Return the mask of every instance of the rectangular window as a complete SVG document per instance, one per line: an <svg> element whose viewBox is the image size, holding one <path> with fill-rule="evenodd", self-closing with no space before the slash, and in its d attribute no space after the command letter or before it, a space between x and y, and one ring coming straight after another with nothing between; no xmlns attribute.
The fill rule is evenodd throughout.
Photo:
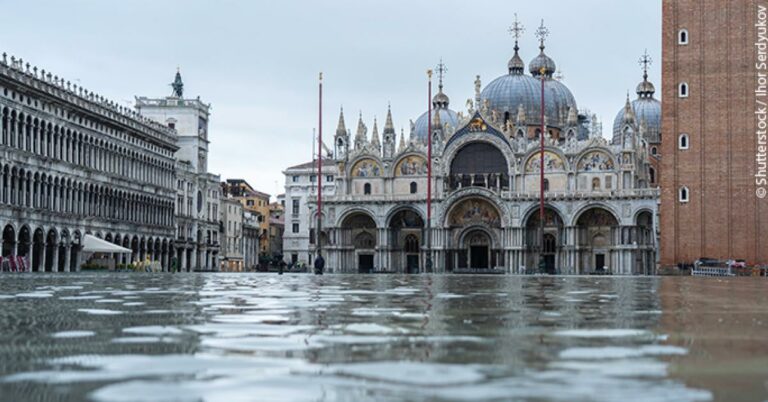
<svg viewBox="0 0 768 402"><path fill-rule="evenodd" d="M310 178L310 182L314 183L315 182L317 181L317 177L315 175L311 175Z"/></svg>
<svg viewBox="0 0 768 402"><path fill-rule="evenodd" d="M292 202L292 211L293 215L298 215L299 213L300 201L297 199L293 199Z"/></svg>
<svg viewBox="0 0 768 402"><path fill-rule="evenodd" d="M292 233L296 234L299 233L299 223L293 223L292 228Z"/></svg>
<svg viewBox="0 0 768 402"><path fill-rule="evenodd" d="M299 180L299 176L295 175L293 176L292 177L292 181L293 183L297 183Z"/></svg>
<svg viewBox="0 0 768 402"><path fill-rule="evenodd" d="M326 177L326 182L333 182L334 180L334 176L330 175L329 175L327 176Z"/></svg>

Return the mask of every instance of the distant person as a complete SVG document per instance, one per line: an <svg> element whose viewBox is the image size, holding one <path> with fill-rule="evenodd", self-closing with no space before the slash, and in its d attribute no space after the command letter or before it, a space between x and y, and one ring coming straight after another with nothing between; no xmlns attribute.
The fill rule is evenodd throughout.
<svg viewBox="0 0 768 402"><path fill-rule="evenodd" d="M278 273L279 275L283 275L284 268L283 264L278 264Z"/></svg>
<svg viewBox="0 0 768 402"><path fill-rule="evenodd" d="M314 267L316 276L317 275L323 275L323 271L325 266L325 262L324 258L320 255L318 255L314 262Z"/></svg>

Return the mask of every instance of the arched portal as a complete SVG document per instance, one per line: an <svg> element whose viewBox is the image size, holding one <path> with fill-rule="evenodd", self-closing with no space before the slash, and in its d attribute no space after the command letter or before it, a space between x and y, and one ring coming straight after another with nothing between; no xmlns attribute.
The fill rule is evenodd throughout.
<svg viewBox="0 0 768 402"><path fill-rule="evenodd" d="M10 225L6 225L3 230L2 247L2 257L7 258L14 254L14 249L16 244L16 240L15 229Z"/></svg>
<svg viewBox="0 0 768 402"><path fill-rule="evenodd" d="M44 254L45 238L43 229L39 228L34 231L33 238L31 266L31 271L35 272L39 272L44 270L44 263L43 258Z"/></svg>
<svg viewBox="0 0 768 402"><path fill-rule="evenodd" d="M57 253L58 249L58 237L56 232L54 229L50 229L47 234L46 238L45 257L45 272L53 272L58 265Z"/></svg>
<svg viewBox="0 0 768 402"><path fill-rule="evenodd" d="M557 274L562 268L562 252L564 227L562 219L558 212L549 207L545 207L544 212L544 219L542 224L541 214L538 208L531 212L526 222L526 271L529 273L540 273Z"/></svg>
<svg viewBox="0 0 768 402"><path fill-rule="evenodd" d="M340 262L342 270L347 270L355 266L358 273L370 273L374 271L378 240L377 227L374 219L366 213L362 212L355 212L346 217L342 222L340 233L341 237L342 257Z"/></svg>
<svg viewBox="0 0 768 402"><path fill-rule="evenodd" d="M470 197L460 201L450 208L447 223L447 233L450 243L445 255L445 260L446 271L450 272L463 270L492 269L504 265L504 253L500 242L502 227L502 218L498 207L492 202L487 199L478 197Z"/></svg>
<svg viewBox="0 0 768 402"><path fill-rule="evenodd" d="M398 212L390 219L389 225L390 267L400 272L409 273L419 273L422 266L420 249L421 249L423 230L425 226L421 215L410 209L405 209Z"/></svg>
<svg viewBox="0 0 768 402"><path fill-rule="evenodd" d="M503 153L496 146L482 142L474 142L466 145L457 152L451 163L449 186L454 190L465 187L483 187L491 189L506 190L509 186L509 170L508 163Z"/></svg>
<svg viewBox="0 0 768 402"><path fill-rule="evenodd" d="M616 242L616 233L618 229L618 219L609 211L600 207L593 207L581 213L576 222L577 240L577 249L578 273L605 273L612 272Z"/></svg>
<svg viewBox="0 0 768 402"><path fill-rule="evenodd" d="M23 258L23 260L19 262L25 265L22 267L18 267L17 269L29 270L29 262L31 247L31 235L30 230L28 226L23 226L19 232L17 250L16 255Z"/></svg>

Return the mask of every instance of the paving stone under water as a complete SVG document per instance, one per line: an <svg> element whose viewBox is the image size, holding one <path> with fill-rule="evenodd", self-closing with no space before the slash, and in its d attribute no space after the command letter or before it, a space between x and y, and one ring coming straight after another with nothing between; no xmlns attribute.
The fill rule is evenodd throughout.
<svg viewBox="0 0 768 402"><path fill-rule="evenodd" d="M365 401L649 400L668 401L705 400L768 400L768 281L748 278L727 279L631 277L399 276L335 276L243 274L72 274L4 275L0 275L0 400L111 401Z"/></svg>

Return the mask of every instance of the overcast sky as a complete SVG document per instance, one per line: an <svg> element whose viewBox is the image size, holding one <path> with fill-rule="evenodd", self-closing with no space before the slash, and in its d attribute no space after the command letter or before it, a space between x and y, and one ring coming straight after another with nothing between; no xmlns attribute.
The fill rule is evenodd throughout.
<svg viewBox="0 0 768 402"><path fill-rule="evenodd" d="M426 110L426 70L435 66L442 57L449 70L444 84L454 110L463 110L466 99L473 96L475 75L480 74L484 85L507 71L506 65L513 52L513 41L507 31L517 13L526 30L521 42L521 56L528 63L538 52L534 31L543 17L550 32L546 53L555 60L580 107L597 112L604 124L604 136L609 136L614 117L643 76L637 61L646 48L655 62L649 74L660 94L661 1L637 0L462 1L370 0L279 1L107 0L0 0L0 41L2 50L123 104L132 104L134 96L167 96L177 67L181 68L186 94L211 104L209 169L225 178L244 178L258 189L273 195L283 192L282 169L311 159L312 130L317 126L317 72L324 71L324 136L331 147L340 105L344 107L347 127L355 129L359 111L370 129L375 115L383 121L389 101L398 131Z"/></svg>

